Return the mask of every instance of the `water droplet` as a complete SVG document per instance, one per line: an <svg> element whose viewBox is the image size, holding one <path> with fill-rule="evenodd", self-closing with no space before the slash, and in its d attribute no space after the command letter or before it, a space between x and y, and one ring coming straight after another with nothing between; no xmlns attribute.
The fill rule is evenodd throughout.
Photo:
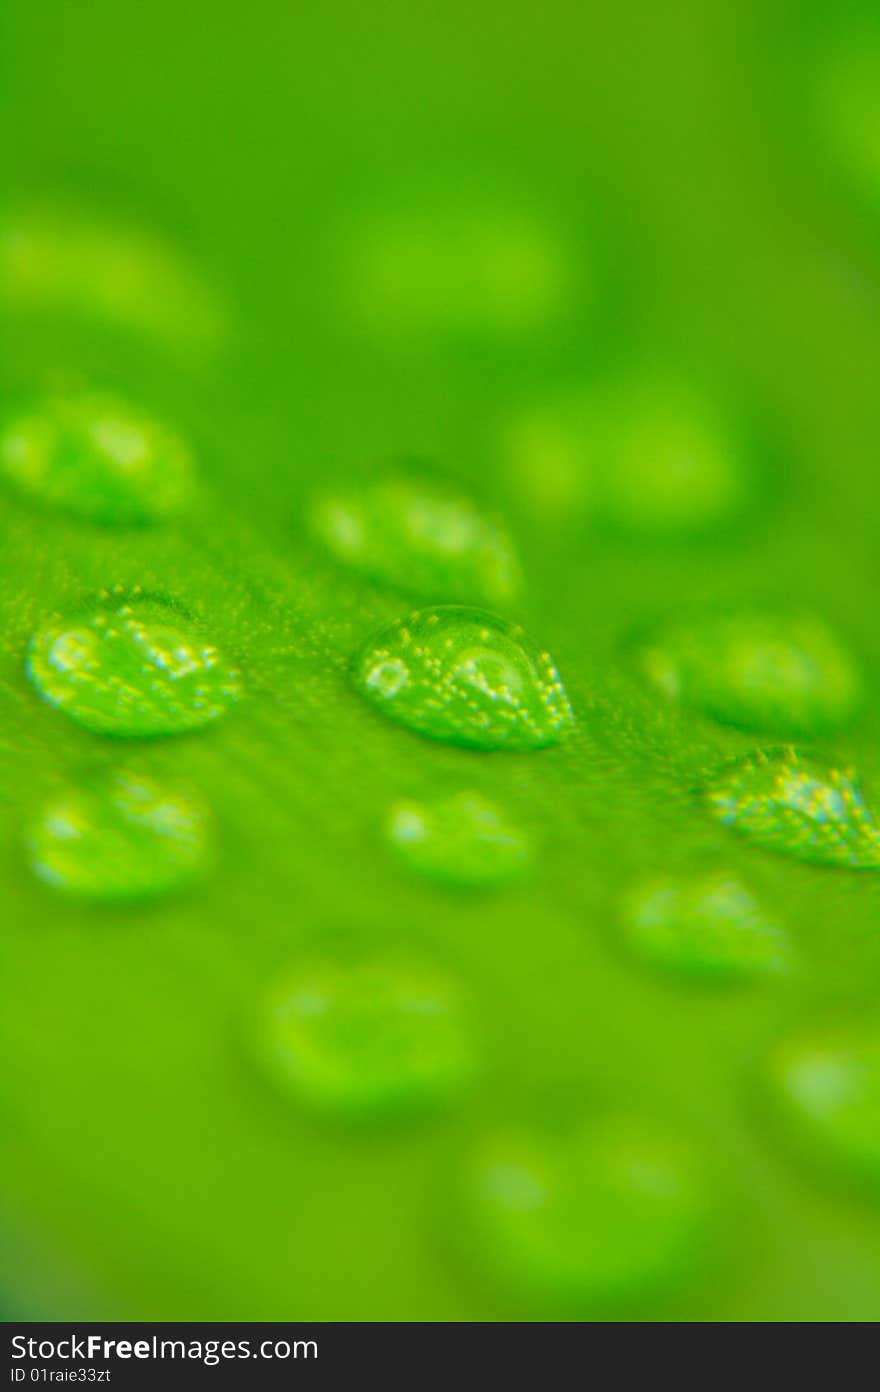
<svg viewBox="0 0 880 1392"><path fill-rule="evenodd" d="M636 535L699 535L730 523L746 508L754 488L740 429L718 402L691 384L659 375L625 379L564 395L529 412L507 429L503 448L508 474L527 506L553 517L585 516L599 526Z"/></svg>
<svg viewBox="0 0 880 1392"><path fill-rule="evenodd" d="M196 730L220 718L241 692L240 675L169 607L152 600L138 599L128 603L109 604L67 620L59 620L37 633L31 641L27 661L28 675L42 697L84 728L99 734L144 738Z"/></svg>
<svg viewBox="0 0 880 1392"><path fill-rule="evenodd" d="M756 899L740 881L730 874L718 872L689 880L665 878L634 888L622 902L621 927L626 942L642 961L664 970L697 980L722 982L785 972L791 961L791 949L787 935L766 916Z"/></svg>
<svg viewBox="0 0 880 1392"><path fill-rule="evenodd" d="M403 478L390 478L355 491L326 496L313 509L312 528L337 559L365 576L429 598L507 604L518 589L519 571L511 540L499 525L483 516L473 503L433 485Z"/></svg>
<svg viewBox="0 0 880 1392"><path fill-rule="evenodd" d="M136 225L107 223L81 209L45 204L19 210L0 229L0 298L8 309L59 314L152 338L173 349L212 351L225 336L224 317L216 299L193 266L152 231Z"/></svg>
<svg viewBox="0 0 880 1392"><path fill-rule="evenodd" d="M778 1046L770 1057L768 1073L770 1090L779 1112L792 1137L819 1162L827 1165L840 1174L880 1187L880 1030L874 1025L856 1024L831 1026L791 1038Z"/></svg>
<svg viewBox="0 0 880 1392"><path fill-rule="evenodd" d="M569 305L576 274L563 235L543 211L506 206L471 190L462 193L461 180L452 195L440 188L407 206L362 220L355 237L348 233L340 281L351 314L360 327L381 340L404 338L409 345L423 336L484 341L518 338L558 321Z"/></svg>
<svg viewBox="0 0 880 1392"><path fill-rule="evenodd" d="M160 421L120 400L107 395L87 394L47 400L36 409L7 418L0 434L0 471L22 492L36 500L84 518L111 524L137 524L162 519L179 511L189 498L192 481L191 456L181 440Z"/></svg>
<svg viewBox="0 0 880 1392"><path fill-rule="evenodd" d="M806 862L857 869L880 869L880 829L852 775L805 759L792 749L759 752L720 769L707 789L707 802L714 816L750 841L774 851Z"/></svg>
<svg viewBox="0 0 880 1392"><path fill-rule="evenodd" d="M411 867L427 877L450 884L475 887L504 884L524 874L531 864L532 850L526 833L511 823L497 807L475 792L462 792L448 799L427 804L406 801L397 803L391 810L387 830L389 841L400 857Z"/></svg>
<svg viewBox="0 0 880 1392"><path fill-rule="evenodd" d="M278 1086L304 1105L325 1113L364 1118L410 1113L440 1106L456 1095L475 1067L470 1030L460 993L454 985L431 972L373 963L345 967L329 963L302 969L275 987L265 1001L259 1025L258 1046L261 1059Z"/></svg>
<svg viewBox="0 0 880 1392"><path fill-rule="evenodd" d="M481 610L455 606L443 606L417 612L374 637L356 660L357 689L390 718L430 738L484 750L516 750L539 749L562 741L575 728L571 708L550 656L533 649L519 629Z"/></svg>
<svg viewBox="0 0 880 1392"><path fill-rule="evenodd" d="M844 725L855 713L861 696L861 682L853 662L824 624L815 618L742 611L664 625L637 649L637 664L654 686L670 699L694 707L716 719L741 728L801 736L821 733Z"/></svg>
<svg viewBox="0 0 880 1392"><path fill-rule="evenodd" d="M98 901L140 900L160 896L186 886L205 870L209 849L209 820L203 806L188 793L159 784L143 775L123 770L65 787L54 794L28 830L26 847L29 864L39 879L73 897Z"/></svg>
<svg viewBox="0 0 880 1392"><path fill-rule="evenodd" d="M711 1223L709 1198L695 1156L677 1139L635 1120L615 1118L598 1121L568 1140L528 1138L500 1140L485 1146L470 1175L470 1203L481 1262L500 1285L561 1310L610 1305L668 1291L700 1266Z"/></svg>

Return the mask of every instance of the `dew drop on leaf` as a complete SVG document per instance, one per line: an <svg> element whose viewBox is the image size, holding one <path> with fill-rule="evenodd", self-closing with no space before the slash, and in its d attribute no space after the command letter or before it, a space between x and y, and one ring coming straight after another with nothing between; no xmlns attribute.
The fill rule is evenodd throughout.
<svg viewBox="0 0 880 1392"><path fill-rule="evenodd" d="M454 984L431 971L370 962L349 966L326 963L304 967L278 983L268 994L259 1017L257 1045L260 1060L275 1085L302 1105L327 1114L367 1119L390 1115L406 1115L441 1106L458 1093L473 1073L475 1060L470 1026L460 992Z"/></svg>
<svg viewBox="0 0 880 1392"><path fill-rule="evenodd" d="M94 901L135 901L162 896L186 886L205 871L210 849L210 822L204 807L191 793L161 784L140 773L122 770L69 784L55 792L30 825L26 838L27 862L39 879L71 897Z"/></svg>
<svg viewBox="0 0 880 1392"><path fill-rule="evenodd" d="M112 736L148 738L199 729L219 719L239 696L242 687L238 672L171 608L152 600L134 599L129 603L108 604L66 620L58 620L33 635L27 657L27 674L41 696L76 723L93 732Z"/></svg>
<svg viewBox="0 0 880 1392"><path fill-rule="evenodd" d="M476 1157L468 1177L468 1206L479 1264L500 1286L564 1313L611 1305L670 1290L701 1267L712 1222L712 1205L699 1164L690 1149L677 1138L635 1119L614 1117L592 1123L572 1138L509 1137L487 1142Z"/></svg>
<svg viewBox="0 0 880 1392"><path fill-rule="evenodd" d="M814 735L843 726L853 717L861 698L861 680L853 662L831 631L819 620L805 616L789 616L749 611L740 611L662 625L636 647L636 664L654 687L671 700L696 709L720 721L740 728L796 736Z"/></svg>
<svg viewBox="0 0 880 1392"><path fill-rule="evenodd" d="M569 737L575 718L550 655L534 649L520 629L490 614L469 607L443 606L419 611L371 639L355 661L355 685L368 700L390 718L429 738L482 750L531 750L553 745Z"/></svg>
<svg viewBox="0 0 880 1392"><path fill-rule="evenodd" d="M789 967L792 954L788 936L766 915L752 893L731 873L717 872L688 879L666 877L635 887L624 897L619 921L624 941L640 962L681 977L710 984L778 974Z"/></svg>
<svg viewBox="0 0 880 1392"><path fill-rule="evenodd" d="M857 869L880 869L880 829L853 775L806 759L790 748L756 753L719 770L705 792L710 812L727 826L755 844L804 862Z"/></svg>
<svg viewBox="0 0 880 1392"><path fill-rule="evenodd" d="M401 801L391 809L387 826L387 838L400 859L413 869L428 878L454 885L479 887L505 884L527 873L532 860L532 848L528 835L509 820L499 808L478 793L466 791L446 799L429 803Z"/></svg>
<svg viewBox="0 0 880 1392"><path fill-rule="evenodd" d="M15 414L6 419L0 432L0 471L19 491L37 501L80 517L112 525L140 524L164 519L180 511L190 497L193 469L190 453L180 438L159 420L118 398L107 395L89 393L49 399L30 411Z"/></svg>
<svg viewBox="0 0 880 1392"><path fill-rule="evenodd" d="M768 1066L768 1085L779 1116L795 1142L815 1160L842 1176L872 1184L880 1193L880 1028L860 1022L816 1029L786 1039L771 1054Z"/></svg>
<svg viewBox="0 0 880 1392"><path fill-rule="evenodd" d="M470 501L431 483L400 477L371 483L361 488L326 495L314 504L311 519L313 530L334 557L353 570L371 578L432 599L506 605L516 593L520 572L511 540L501 526L488 518Z"/></svg>

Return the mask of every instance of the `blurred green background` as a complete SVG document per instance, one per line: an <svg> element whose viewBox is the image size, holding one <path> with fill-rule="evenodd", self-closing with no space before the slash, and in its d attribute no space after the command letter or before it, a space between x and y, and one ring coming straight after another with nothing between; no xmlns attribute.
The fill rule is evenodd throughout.
<svg viewBox="0 0 880 1392"><path fill-rule="evenodd" d="M692 789L718 763L763 741L658 701L625 661L629 634L693 601L791 603L819 613L857 656L871 697L859 720L817 750L880 788L877 462L880 365L880 39L870 10L783 4L320 5L193 0L189 6L11 2L5 41L4 225L60 228L50 262L71 248L76 217L166 246L208 291L208 310L187 288L112 300L107 314L5 289L4 398L95 384L127 394L175 423L196 454L198 503L169 525L131 531L87 525L4 492L0 502L3 631L0 736L0 853L2 869L4 1309L13 1318L531 1320L549 1309L488 1275L458 1192L468 1153L497 1127L552 1128L619 1108L673 1127L703 1156L718 1236L700 1276L614 1313L658 1320L872 1320L880 1314L880 1214L874 1199L789 1147L761 1097L762 1058L780 1035L829 1015L877 1018L880 908L874 878L767 856L707 819ZM484 755L421 740L378 717L350 688L348 662L373 631L411 609L414 597L334 563L306 525L311 496L332 483L355 489L400 456L425 458L511 526L526 577L514 614L557 661L579 722L574 740L542 753ZM360 1130L315 1117L271 1088L247 1044L260 993L299 961L364 953L414 956L462 982L473 1001L481 1040L474 1084L445 1114ZM754 441L750 507L728 527L680 536L588 525L550 467L525 492L507 441L525 411L645 361L713 383ZM248 695L217 729L118 751L38 701L23 672L33 628L113 584L170 593L242 667ZM37 884L24 861L21 828L58 777L121 757L156 778L184 776L215 809L218 861L205 885L153 907L85 908ZM635 879L670 870L686 876L719 865L742 875L795 942L802 968L790 982L725 991L686 989L630 962L614 942L615 907ZM538 851L525 883L468 896L404 873L382 841L388 806L464 788L492 797L530 831ZM549 1314L589 1318L597 1311L550 1305Z"/></svg>

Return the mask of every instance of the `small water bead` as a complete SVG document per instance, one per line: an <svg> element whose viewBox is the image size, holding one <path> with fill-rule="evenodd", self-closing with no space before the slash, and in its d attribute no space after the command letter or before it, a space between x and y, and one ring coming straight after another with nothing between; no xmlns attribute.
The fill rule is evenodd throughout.
<svg viewBox="0 0 880 1392"><path fill-rule="evenodd" d="M688 880L666 877L637 887L624 898L621 915L621 929L626 943L641 960L662 970L693 980L718 983L778 974L789 968L792 954L788 936L768 918L750 891L733 874L717 872Z"/></svg>
<svg viewBox="0 0 880 1392"><path fill-rule="evenodd" d="M226 335L224 316L217 301L194 267L150 230L136 225L108 223L76 208L48 205L21 209L0 228L0 298L8 308L65 315L152 338L171 348L201 353L214 350Z"/></svg>
<svg viewBox="0 0 880 1392"><path fill-rule="evenodd" d="M573 1138L562 1140L531 1138L500 1140L485 1146L470 1174L469 1195L480 1260L499 1284L520 1295L562 1311L590 1310L668 1292L700 1267L712 1225L712 1207L699 1165L686 1144L637 1120L616 1117L594 1122Z"/></svg>
<svg viewBox="0 0 880 1392"><path fill-rule="evenodd" d="M851 774L807 760L790 748L758 753L722 768L705 791L710 810L721 822L757 845L805 862L856 869L880 869L880 827Z"/></svg>
<svg viewBox="0 0 880 1392"><path fill-rule="evenodd" d="M71 784L52 796L26 834L26 852L31 869L42 881L72 897L93 901L135 901L161 896L184 887L204 872L210 852L210 822L204 807L188 793L158 783L144 775L122 770L84 782Z"/></svg>
<svg viewBox="0 0 880 1392"><path fill-rule="evenodd" d="M462 792L450 798L428 804L406 801L397 804L391 809L387 829L389 842L403 861L424 876L450 884L468 887L500 885L519 878L529 869L532 859L531 843L525 832L510 822L496 806L475 792Z"/></svg>
<svg viewBox="0 0 880 1392"><path fill-rule="evenodd" d="M0 435L0 471L25 495L79 517L113 525L140 524L164 519L180 511L190 497L193 474L191 455L179 437L159 420L121 400L105 394L90 393L49 399L33 410L12 416L4 423Z"/></svg>
<svg viewBox="0 0 880 1392"><path fill-rule="evenodd" d="M302 1104L318 1111L357 1119L411 1113L440 1106L456 1095L472 1074L475 1062L469 1022L460 992L454 984L429 971L376 963L344 967L328 962L303 969L277 985L265 1001L259 1025L258 1047L261 1059L278 1086Z"/></svg>
<svg viewBox="0 0 880 1392"><path fill-rule="evenodd" d="M437 486L400 477L375 482L360 490L324 497L313 510L312 525L317 535L337 559L366 576L431 598L505 604L515 595L519 582L519 568L511 540L500 526L482 515L473 503Z"/></svg>
<svg viewBox="0 0 880 1392"><path fill-rule="evenodd" d="M414 613L409 619L386 629L369 642L355 663L355 681L362 694L390 718L427 737L482 750L534 750L555 744L570 736L575 724L571 708L550 655L536 651L519 629L481 610L455 606L443 606Z"/></svg>
<svg viewBox="0 0 880 1392"><path fill-rule="evenodd" d="M218 720L242 692L239 673L228 665L217 649L209 645L170 608L155 601L140 599L127 603L109 604L73 618L52 623L32 637L27 659L27 674L42 697L78 724L97 734L147 738L196 730Z"/></svg>
<svg viewBox="0 0 880 1392"><path fill-rule="evenodd" d="M686 381L647 374L563 395L525 414L507 430L504 451L508 473L528 506L562 518L581 516L611 530L640 535L699 535L730 523L748 506L754 486L739 427L718 402Z"/></svg>
<svg viewBox="0 0 880 1392"><path fill-rule="evenodd" d="M768 1068L769 1086L778 1111L796 1141L817 1159L841 1174L869 1183L880 1191L880 1030L876 1025L848 1024L806 1033L782 1042L771 1055Z"/></svg>
<svg viewBox="0 0 880 1392"><path fill-rule="evenodd" d="M857 710L862 694L860 675L850 657L823 623L809 616L740 611L665 624L637 649L637 663L648 680L669 699L696 708L722 722L746 729L805 736L835 729L847 723Z"/></svg>

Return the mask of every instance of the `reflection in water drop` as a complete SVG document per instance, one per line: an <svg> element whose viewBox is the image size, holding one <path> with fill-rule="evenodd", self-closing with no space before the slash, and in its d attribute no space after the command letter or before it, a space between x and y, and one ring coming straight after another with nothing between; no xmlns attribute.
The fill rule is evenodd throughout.
<svg viewBox="0 0 880 1392"><path fill-rule="evenodd" d="M455 606L443 606L416 613L373 638L357 658L354 677L359 690L390 718L430 738L484 750L517 750L538 749L563 741L574 729L574 717L550 655L534 650L520 630L481 610Z"/></svg>
<svg viewBox="0 0 880 1392"><path fill-rule="evenodd" d="M73 619L57 621L33 636L27 658L27 674L42 697L78 724L98 734L146 738L198 729L219 719L241 693L240 675L171 609L153 601L135 599L130 603L107 605Z"/></svg>
<svg viewBox="0 0 880 1392"><path fill-rule="evenodd" d="M757 845L806 862L859 869L880 869L880 829L855 780L848 774L803 758L793 749L760 752L720 769L705 791L710 812L727 826Z"/></svg>

